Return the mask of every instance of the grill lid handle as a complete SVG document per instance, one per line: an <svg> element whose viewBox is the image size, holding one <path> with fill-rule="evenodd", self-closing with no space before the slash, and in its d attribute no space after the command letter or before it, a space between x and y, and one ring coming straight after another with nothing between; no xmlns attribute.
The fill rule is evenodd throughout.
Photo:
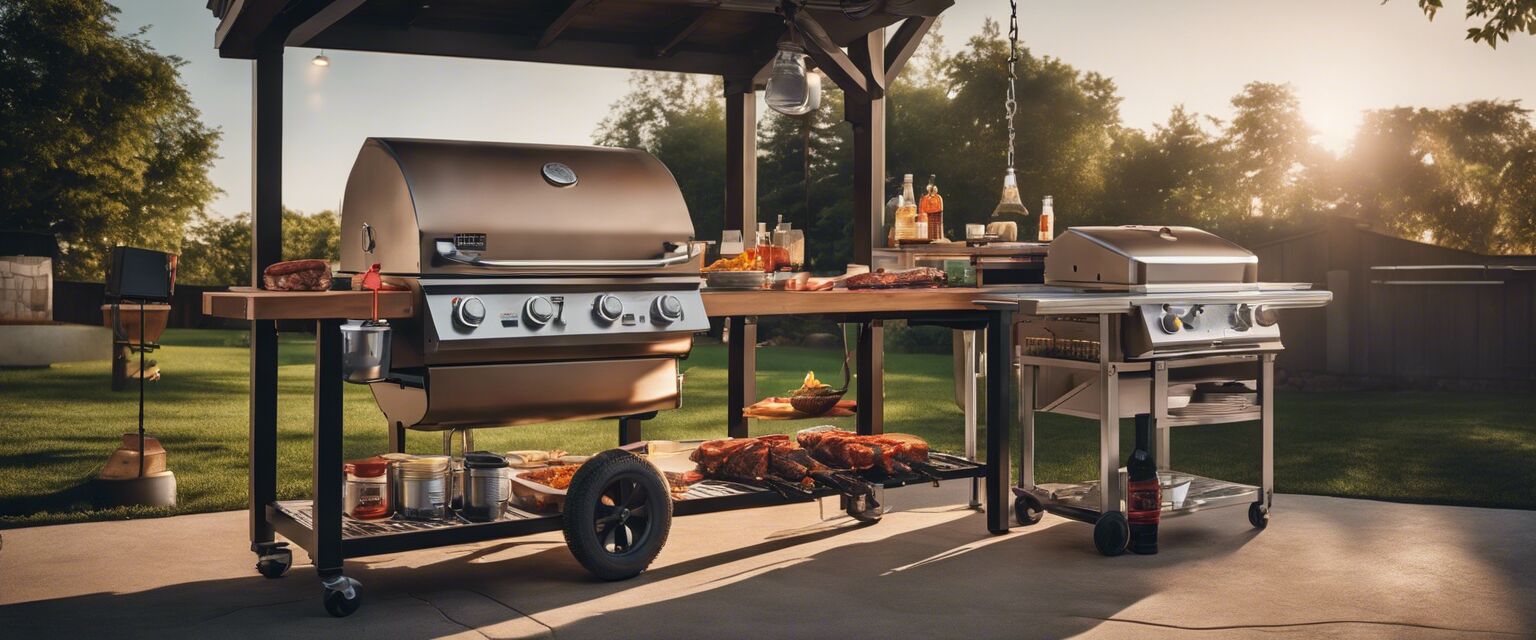
<svg viewBox="0 0 1536 640"><path fill-rule="evenodd" d="M439 256L444 260L478 267L508 269L655 269L685 264L698 256L691 243L676 244L666 243L666 250L673 253L656 259L638 260L486 260L459 251L451 240L437 240L435 244ZM681 249L683 253L674 253Z"/></svg>

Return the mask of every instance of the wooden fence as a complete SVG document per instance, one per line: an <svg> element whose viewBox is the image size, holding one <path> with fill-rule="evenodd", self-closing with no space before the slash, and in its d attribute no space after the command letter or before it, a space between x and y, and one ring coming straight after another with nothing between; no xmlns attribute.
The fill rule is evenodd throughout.
<svg viewBox="0 0 1536 640"><path fill-rule="evenodd" d="M1487 256L1404 240L1375 232L1342 218L1332 220L1315 232L1256 247L1263 281L1309 282L1335 292L1335 302L1324 309L1292 311L1283 316L1283 337L1287 348L1279 363L1288 370L1386 378L1536 381L1536 270L1536 256Z"/></svg>
<svg viewBox="0 0 1536 640"><path fill-rule="evenodd" d="M53 286L53 319L59 322L98 325L104 324L100 308L105 302L104 283L54 281ZM208 317L202 314L202 293L210 291L221 291L229 289L223 285L215 287L177 284L173 295L168 327L204 329L219 328L238 329L249 328L243 323Z"/></svg>

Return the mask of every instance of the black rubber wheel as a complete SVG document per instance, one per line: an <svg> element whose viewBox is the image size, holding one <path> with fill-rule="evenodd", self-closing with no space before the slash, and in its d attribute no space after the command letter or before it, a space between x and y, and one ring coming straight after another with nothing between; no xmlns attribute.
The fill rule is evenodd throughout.
<svg viewBox="0 0 1536 640"><path fill-rule="evenodd" d="M1043 519L1044 507L1039 499L1029 494L1023 494L1014 501L1014 511L1017 522L1022 526L1030 526L1038 523Z"/></svg>
<svg viewBox="0 0 1536 640"><path fill-rule="evenodd" d="M1266 529L1269 522L1269 516L1268 509L1263 506L1260 502L1251 503L1248 513L1248 520L1253 527L1260 530Z"/></svg>
<svg viewBox="0 0 1536 640"><path fill-rule="evenodd" d="M582 566L599 578L612 581L632 578L645 570L664 547L669 531L673 505L666 484L654 467L628 451L613 449L598 454L583 464L571 480L564 508L564 537L571 552Z"/></svg>
<svg viewBox="0 0 1536 640"><path fill-rule="evenodd" d="M360 594L356 586L354 585L349 596L347 591L326 589L324 595L324 607L329 614L339 618L348 616L354 613L359 609L361 602Z"/></svg>
<svg viewBox="0 0 1536 640"><path fill-rule="evenodd" d="M846 514L860 523L871 524L879 522L883 516L883 508L879 505L870 506L870 497L865 495L858 496L845 496L843 500Z"/></svg>
<svg viewBox="0 0 1536 640"><path fill-rule="evenodd" d="M1128 522L1124 514L1119 512L1110 512L1102 515L1096 522L1094 528L1094 543L1096 548L1101 554L1111 557L1121 555L1126 551L1129 540L1129 533Z"/></svg>
<svg viewBox="0 0 1536 640"><path fill-rule="evenodd" d="M282 577L292 565L292 551L285 548L275 548L258 557L256 568L259 573L270 580Z"/></svg>

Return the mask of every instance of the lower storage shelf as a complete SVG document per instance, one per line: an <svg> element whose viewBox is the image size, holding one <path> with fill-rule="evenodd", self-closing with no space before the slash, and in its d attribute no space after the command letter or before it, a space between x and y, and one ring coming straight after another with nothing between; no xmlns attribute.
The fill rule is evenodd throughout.
<svg viewBox="0 0 1536 640"><path fill-rule="evenodd" d="M1158 473L1163 495L1162 510L1163 517L1182 516L1202 510L1250 504L1260 499L1260 487L1216 479L1175 471L1163 471ZM1047 511L1076 520L1094 522L1100 514L1100 492L1097 480L1078 483L1061 483L1043 484L1024 489L1042 502Z"/></svg>
<svg viewBox="0 0 1536 640"><path fill-rule="evenodd" d="M341 516L342 557L351 558L469 543L562 530L563 520L559 512L538 513L507 506L501 519L493 522L472 522L458 518L440 521L415 521L399 519L361 520ZM830 489L819 488L803 493L782 494L770 489L746 484L710 479L691 484L686 491L673 495L673 515L680 516L786 504L839 495ZM313 552L314 526L311 500L294 500L271 503L267 508L267 517L277 531L307 551ZM983 477L986 465L957 456L935 453L930 456L928 473L885 478L880 484L888 488L946 480Z"/></svg>

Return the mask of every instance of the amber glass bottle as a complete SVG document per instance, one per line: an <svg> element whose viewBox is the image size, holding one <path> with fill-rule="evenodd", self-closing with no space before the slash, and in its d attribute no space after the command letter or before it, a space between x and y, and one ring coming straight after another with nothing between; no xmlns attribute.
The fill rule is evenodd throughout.
<svg viewBox="0 0 1536 640"><path fill-rule="evenodd" d="M936 185L936 176L930 175L925 194L919 201L919 212L927 216L928 238L932 240L938 240L945 237L943 221L944 203Z"/></svg>

